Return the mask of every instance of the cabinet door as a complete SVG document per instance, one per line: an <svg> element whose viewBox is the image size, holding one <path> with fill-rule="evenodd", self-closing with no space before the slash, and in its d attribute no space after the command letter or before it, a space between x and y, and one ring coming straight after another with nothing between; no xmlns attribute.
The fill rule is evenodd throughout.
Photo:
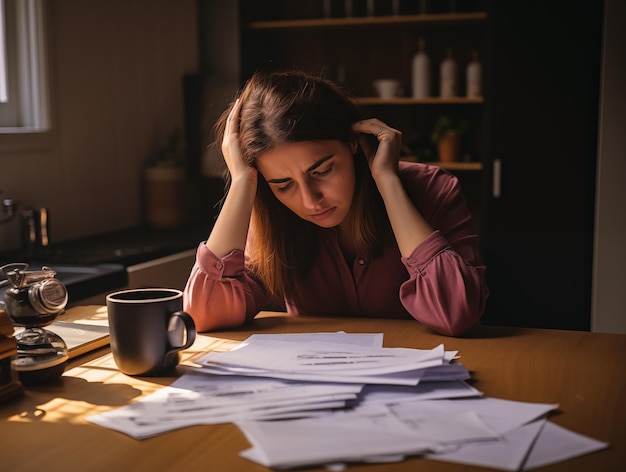
<svg viewBox="0 0 626 472"><path fill-rule="evenodd" d="M552 0L498 1L490 5L489 43L491 47L487 91L488 157L501 161L501 197L487 195L484 243L488 277L491 293L484 321L492 324L588 330L590 326L590 313L598 104L603 1L597 0Z"/></svg>
<svg viewBox="0 0 626 472"><path fill-rule="evenodd" d="M195 260L196 248L185 251L131 266L127 267L129 288L157 287L175 288L183 291Z"/></svg>

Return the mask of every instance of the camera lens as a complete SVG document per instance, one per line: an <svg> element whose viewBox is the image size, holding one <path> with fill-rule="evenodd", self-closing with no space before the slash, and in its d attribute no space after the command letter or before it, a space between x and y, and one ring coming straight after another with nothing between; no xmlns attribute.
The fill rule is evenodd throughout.
<svg viewBox="0 0 626 472"><path fill-rule="evenodd" d="M29 289L28 293L30 303L37 312L43 314L52 314L57 313L63 310L67 304L68 298L67 290L61 282L53 278L43 280L39 283L33 284Z"/></svg>

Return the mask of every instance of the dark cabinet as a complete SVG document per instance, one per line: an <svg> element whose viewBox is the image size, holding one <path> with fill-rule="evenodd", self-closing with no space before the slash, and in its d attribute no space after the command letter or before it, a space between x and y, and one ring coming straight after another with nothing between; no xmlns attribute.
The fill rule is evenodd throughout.
<svg viewBox="0 0 626 472"><path fill-rule="evenodd" d="M370 2L371 12L367 11L366 2L346 2L342 0L293 2L288 0L241 0L240 6L242 82L258 70L277 70L294 68L322 75L340 84L353 95L367 117L376 117L402 132L404 137L403 159L428 162L445 168L460 178L474 216L480 226L484 183L485 136L483 96L466 97L466 68L476 52L480 61L484 63L487 23L486 0L453 2L434 0L418 2L377 0ZM454 162L441 162L431 136L441 117L465 125L460 155ZM431 65L431 96L414 99L412 88L412 61L420 43L424 41ZM457 95L450 97L440 97L440 66L450 50L457 63ZM381 98L376 94L374 82L381 79L393 79L402 86L399 96Z"/></svg>
<svg viewBox="0 0 626 472"><path fill-rule="evenodd" d="M490 161L502 165L498 176L498 165L488 167L500 183L501 195L495 198L491 189L486 193L483 242L491 293L484 321L491 324L589 330L590 318L598 112L603 6L600 0L507 1L495 0L489 7L488 35L490 48L486 106L487 152Z"/></svg>
<svg viewBox="0 0 626 472"><path fill-rule="evenodd" d="M437 117L443 113L469 119L472 130L467 161L450 165L440 164L459 176L473 213L478 221L491 294L483 322L490 324L588 330L590 318L596 158L603 7L603 0L507 0L398 2L400 15L385 10L369 16L361 11L348 18L344 11L325 16L324 1L240 0L242 82L256 70L294 67L324 74L348 87L367 111L401 129L408 139L415 131L428 136ZM373 96L372 80L391 76L409 87L411 59L422 36L429 44L435 84L439 62L448 46L460 51L478 50L483 64L484 96L475 100L460 96L448 101L435 96L429 99L413 99L408 88L403 97L383 99ZM457 55L461 72L468 61ZM338 0L332 5L346 4Z"/></svg>

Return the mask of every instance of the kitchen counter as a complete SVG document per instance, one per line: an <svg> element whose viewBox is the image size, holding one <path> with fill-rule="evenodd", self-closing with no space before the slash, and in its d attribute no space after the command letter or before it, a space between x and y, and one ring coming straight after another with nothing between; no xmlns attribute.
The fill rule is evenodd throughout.
<svg viewBox="0 0 626 472"><path fill-rule="evenodd" d="M157 229L140 227L59 243L35 254L27 254L20 252L7 253L0 255L0 266L11 262L27 262L30 270L40 269L43 264L57 271L57 276L67 287L70 298L70 302L88 298L98 294L118 289L126 286L128 282L127 268L142 263L192 249L208 237L210 226L197 224L174 229ZM0 288L0 302L6 287Z"/></svg>
<svg viewBox="0 0 626 472"><path fill-rule="evenodd" d="M120 264L126 267L197 247L199 243L207 238L210 231L209 225L194 224L175 229L157 229L145 227L138 227L59 243L37 253L27 254L16 252L0 255L0 264L11 262L43 262L47 263L92 265L97 264Z"/></svg>

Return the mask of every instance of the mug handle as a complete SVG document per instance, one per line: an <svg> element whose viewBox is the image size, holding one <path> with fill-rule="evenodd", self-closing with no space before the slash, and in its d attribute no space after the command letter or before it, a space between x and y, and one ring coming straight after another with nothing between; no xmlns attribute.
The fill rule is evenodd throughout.
<svg viewBox="0 0 626 472"><path fill-rule="evenodd" d="M189 314L183 311L177 311L171 315L168 325L167 334L169 343L172 348L169 352L187 349L194 343L196 336L196 330L194 321ZM183 344L183 338L185 341Z"/></svg>

